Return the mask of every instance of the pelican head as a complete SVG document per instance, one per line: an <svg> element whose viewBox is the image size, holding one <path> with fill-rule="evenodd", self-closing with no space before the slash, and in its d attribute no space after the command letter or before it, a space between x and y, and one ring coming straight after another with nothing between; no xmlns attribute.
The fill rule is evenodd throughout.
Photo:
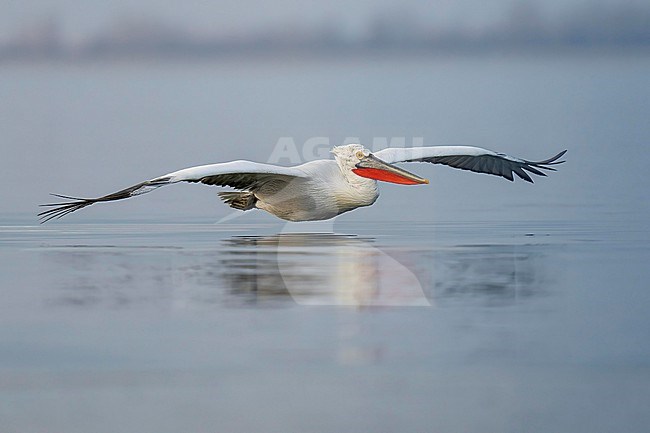
<svg viewBox="0 0 650 433"><path fill-rule="evenodd" d="M350 144L334 147L332 151L339 166L346 175L350 172L359 177L406 185L423 184L429 184L428 180L381 160L373 155L370 151L360 144Z"/></svg>

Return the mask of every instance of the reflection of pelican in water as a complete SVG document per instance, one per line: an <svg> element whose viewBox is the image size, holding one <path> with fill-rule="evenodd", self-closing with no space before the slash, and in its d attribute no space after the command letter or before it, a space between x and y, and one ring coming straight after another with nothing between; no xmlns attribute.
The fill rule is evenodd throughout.
<svg viewBox="0 0 650 433"><path fill-rule="evenodd" d="M307 305L374 305L399 306L459 303L477 303L491 305L508 304L544 294L550 276L548 270L557 267L545 246L536 244L435 246L415 240L398 246L356 236L332 234L332 225L316 227L322 234L314 233L285 233L271 236L229 237L217 245L205 244L179 248L143 246L127 248L109 245L65 245L43 248L42 274L50 276L47 284L55 288L50 292L52 304L85 307L161 306L170 303L175 308L209 307L222 304L232 305L281 303L291 300ZM59 271L62 265L75 271L61 275Z"/></svg>
<svg viewBox="0 0 650 433"><path fill-rule="evenodd" d="M289 295L299 304L318 305L350 305L359 306L370 305L415 306L430 305L417 278L410 269L374 245L372 239L337 234L285 233L271 236L234 237L225 241L224 257L221 261L225 269L223 277L227 280L235 293L253 295L257 298L282 294Z"/></svg>

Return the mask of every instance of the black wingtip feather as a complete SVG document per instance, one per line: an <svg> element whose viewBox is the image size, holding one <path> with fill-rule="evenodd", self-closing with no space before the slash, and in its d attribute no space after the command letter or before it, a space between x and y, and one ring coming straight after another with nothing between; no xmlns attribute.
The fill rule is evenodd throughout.
<svg viewBox="0 0 650 433"><path fill-rule="evenodd" d="M40 206L53 207L52 209L48 209L38 213L40 225L53 219L57 219L90 205L96 202L96 200L88 199L76 199L70 202L52 203L40 205ZM62 197L57 195L55 196Z"/></svg>
<svg viewBox="0 0 650 433"><path fill-rule="evenodd" d="M537 165L535 166L553 165L557 165L566 162L565 160L558 161L558 159L562 158L567 152L567 150L565 149L554 156L546 160L540 161L526 161L527 163ZM551 168L546 168L549 169Z"/></svg>
<svg viewBox="0 0 650 433"><path fill-rule="evenodd" d="M96 198L84 198L69 196L58 194L51 194L52 196L71 201L65 202L42 204L41 207L51 207L51 209L45 210L38 214L41 224L53 219L57 219L84 208L95 203L120 200L146 193L156 188L172 183L170 177L162 177L150 181L146 181L107 195Z"/></svg>
<svg viewBox="0 0 650 433"><path fill-rule="evenodd" d="M56 197L69 200L82 201L90 200L91 199L76 197L68 196L59 194L51 193L50 194L50 195Z"/></svg>
<svg viewBox="0 0 650 433"><path fill-rule="evenodd" d="M567 150L563 150L552 157L545 160L537 161L532 161L514 158L504 154L489 155L448 155L429 157L407 160L404 162L428 162L436 164L442 164L464 170L500 176L510 181L514 181L515 175L519 178L530 183L535 183L529 173L539 176L548 176L544 171L557 171L553 166L566 162L560 159L566 154Z"/></svg>

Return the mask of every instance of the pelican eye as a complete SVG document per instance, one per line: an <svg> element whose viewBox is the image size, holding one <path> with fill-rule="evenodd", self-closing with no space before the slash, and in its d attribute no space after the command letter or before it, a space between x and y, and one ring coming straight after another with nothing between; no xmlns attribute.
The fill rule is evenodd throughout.
<svg viewBox="0 0 650 433"><path fill-rule="evenodd" d="M360 150L356 152L356 157L360 160L366 157L366 156L363 151Z"/></svg>

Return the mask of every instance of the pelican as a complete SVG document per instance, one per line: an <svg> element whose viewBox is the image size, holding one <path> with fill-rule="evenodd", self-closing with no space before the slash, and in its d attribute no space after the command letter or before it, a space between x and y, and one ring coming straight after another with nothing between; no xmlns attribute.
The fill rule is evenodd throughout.
<svg viewBox="0 0 650 433"><path fill-rule="evenodd" d="M231 187L236 191L218 192L220 198L232 208L243 211L261 209L287 221L306 221L325 220L360 207L372 205L379 197L378 181L407 185L429 184L428 180L394 165L400 162L425 162L445 165L460 169L500 176L513 182L513 174L527 182L534 182L527 172L540 176L547 176L542 170L555 170L553 166L565 162L558 160L565 154L565 150L548 159L540 161L531 161L477 147L463 146L443 146L400 148L387 148L373 153L359 143L333 147L334 159L315 160L293 167L279 166L242 160L192 167L172 172L137 184L113 193L95 198L83 198L51 194L67 201L40 205L50 208L38 214L42 223L62 217L96 203L120 200L144 194L160 187L182 182Z"/></svg>

